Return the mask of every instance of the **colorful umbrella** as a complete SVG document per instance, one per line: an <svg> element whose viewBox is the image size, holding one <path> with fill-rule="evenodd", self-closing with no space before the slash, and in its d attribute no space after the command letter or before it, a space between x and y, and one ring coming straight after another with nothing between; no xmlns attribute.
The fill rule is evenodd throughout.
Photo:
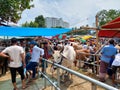
<svg viewBox="0 0 120 90"><path fill-rule="evenodd" d="M87 41L83 39L82 39L79 40L83 43Z"/></svg>
<svg viewBox="0 0 120 90"><path fill-rule="evenodd" d="M93 37L94 36L88 35L84 36L83 35L82 39L87 40Z"/></svg>

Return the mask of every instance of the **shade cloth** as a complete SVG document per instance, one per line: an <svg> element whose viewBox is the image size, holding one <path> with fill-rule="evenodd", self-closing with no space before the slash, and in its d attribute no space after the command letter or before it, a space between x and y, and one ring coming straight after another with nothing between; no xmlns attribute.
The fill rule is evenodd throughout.
<svg viewBox="0 0 120 90"><path fill-rule="evenodd" d="M120 38L120 17L117 18L109 22L101 27L103 29L99 31L98 36L101 37L106 37L111 38L116 37ZM119 29L119 30L118 31L118 29Z"/></svg>
<svg viewBox="0 0 120 90"><path fill-rule="evenodd" d="M54 35L65 33L70 31L71 30L73 29L58 28L37 28L23 27L5 27L1 26L0 29L0 36L56 36Z"/></svg>

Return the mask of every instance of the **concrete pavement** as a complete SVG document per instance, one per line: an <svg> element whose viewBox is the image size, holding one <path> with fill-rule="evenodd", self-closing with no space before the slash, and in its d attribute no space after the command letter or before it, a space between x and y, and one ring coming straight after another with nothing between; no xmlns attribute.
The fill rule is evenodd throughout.
<svg viewBox="0 0 120 90"><path fill-rule="evenodd" d="M13 90L13 87L10 76L10 73L8 73L4 76L0 77L0 90ZM27 88L25 89L24 90L36 90L42 90L42 89L44 85L44 81L43 80L45 79L41 78L39 78L37 79L32 82L27 83L29 82L27 81L26 80L27 86ZM23 89L20 87L22 87L21 82L21 80L19 76L18 76L16 81L17 83L18 88L19 90L23 90ZM48 81L47 84L48 85L49 85Z"/></svg>

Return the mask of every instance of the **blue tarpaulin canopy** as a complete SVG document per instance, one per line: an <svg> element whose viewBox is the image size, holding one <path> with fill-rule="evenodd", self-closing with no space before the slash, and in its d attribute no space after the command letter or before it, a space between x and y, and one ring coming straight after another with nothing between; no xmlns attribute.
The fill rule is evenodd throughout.
<svg viewBox="0 0 120 90"><path fill-rule="evenodd" d="M65 33L70 31L72 29L58 28L37 28L23 27L5 27L1 26L0 29L0 36L56 36L54 35Z"/></svg>

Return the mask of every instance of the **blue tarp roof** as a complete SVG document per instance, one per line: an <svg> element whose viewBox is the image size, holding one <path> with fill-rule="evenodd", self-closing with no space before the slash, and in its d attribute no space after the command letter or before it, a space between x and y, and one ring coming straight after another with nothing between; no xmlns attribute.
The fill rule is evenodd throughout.
<svg viewBox="0 0 120 90"><path fill-rule="evenodd" d="M65 33L70 31L72 29L58 28L37 28L23 27L5 27L1 26L0 29L0 36L56 36L54 35Z"/></svg>

